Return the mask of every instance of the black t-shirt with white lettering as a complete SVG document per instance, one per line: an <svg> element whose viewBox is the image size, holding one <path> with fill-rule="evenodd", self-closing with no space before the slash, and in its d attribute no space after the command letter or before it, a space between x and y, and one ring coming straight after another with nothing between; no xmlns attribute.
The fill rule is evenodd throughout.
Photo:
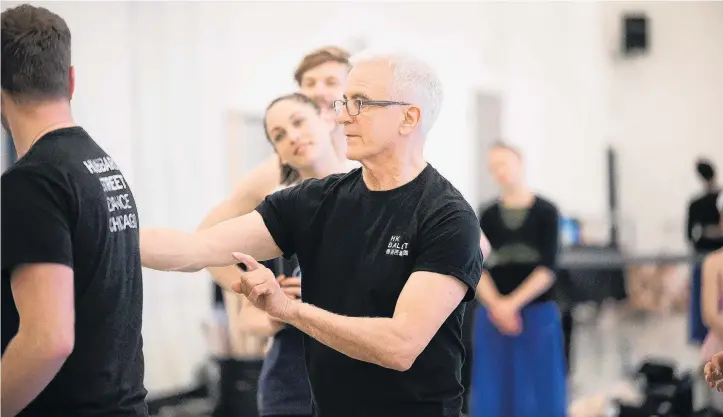
<svg viewBox="0 0 723 417"><path fill-rule="evenodd" d="M472 299L481 274L480 231L475 213L462 196L439 172L429 165L413 181L390 191L370 191L363 182L361 169L316 180L310 180L270 195L257 209L278 246L287 257L296 254L303 272L302 289L303 301L336 314L358 317L392 317L399 296L410 275L416 271L427 271L454 276L469 286L465 302ZM401 372L353 359L305 336L305 355L312 391L315 415L319 417L458 417L461 409L463 389L459 378L465 354L461 337L461 325L465 304L461 303L444 323L408 371Z"/></svg>
<svg viewBox="0 0 723 417"><path fill-rule="evenodd" d="M111 158L79 126L54 131L45 135L14 165L2 177L2 354L18 330L19 318L11 289L11 273L18 265L30 263L56 263L72 267L74 272L75 341L73 351L56 376L34 401L22 412L20 416L148 416L143 382L144 370L141 330L143 296L137 213L133 196L125 179Z"/></svg>

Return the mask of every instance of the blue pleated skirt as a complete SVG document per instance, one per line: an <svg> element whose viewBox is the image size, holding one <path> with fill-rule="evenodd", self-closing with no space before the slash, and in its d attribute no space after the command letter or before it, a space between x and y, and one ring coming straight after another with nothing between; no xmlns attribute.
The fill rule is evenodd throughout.
<svg viewBox="0 0 723 417"><path fill-rule="evenodd" d="M567 391L563 336L560 313L555 303L550 301L529 305L522 310L523 332L519 335L514 337L503 335L488 318L488 310L482 306L477 310L474 333L474 350L472 362L472 385L470 395L470 417L565 417L567 413Z"/></svg>

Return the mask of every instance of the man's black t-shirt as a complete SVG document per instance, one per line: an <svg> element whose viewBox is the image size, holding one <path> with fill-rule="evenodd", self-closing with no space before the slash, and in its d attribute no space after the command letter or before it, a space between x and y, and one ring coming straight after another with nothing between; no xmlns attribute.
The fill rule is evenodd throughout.
<svg viewBox="0 0 723 417"><path fill-rule="evenodd" d="M481 274L480 231L475 213L459 192L429 164L413 181L390 191L371 191L364 184L361 169L316 180L310 180L270 195L257 209L278 246L287 257L296 254L303 272L302 291L303 301L339 315L359 317L392 317L398 298L410 275L419 270L455 276L469 287L465 302L472 299ZM351 358L305 336L305 354L310 381L315 415L321 417L458 417L461 409L463 388L460 382L460 372L465 353L460 332L465 303L461 303L448 318L408 371L400 372Z"/></svg>
<svg viewBox="0 0 723 417"><path fill-rule="evenodd" d="M45 135L14 165L2 177L2 354L18 330L19 318L11 289L11 273L19 264L36 263L56 263L72 267L74 272L75 340L73 351L56 376L34 401L22 412L20 416L148 416L145 402L146 390L143 383L144 371L141 330L143 296L137 213L133 196L126 181L114 162L79 126L54 131Z"/></svg>

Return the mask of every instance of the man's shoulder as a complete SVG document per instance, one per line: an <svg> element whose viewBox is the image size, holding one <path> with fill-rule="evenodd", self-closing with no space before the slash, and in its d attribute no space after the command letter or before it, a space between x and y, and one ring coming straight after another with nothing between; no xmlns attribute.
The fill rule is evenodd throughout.
<svg viewBox="0 0 723 417"><path fill-rule="evenodd" d="M423 195L425 205L432 211L449 212L461 212L470 214L476 218L475 212L469 203L460 191L445 177L431 166L431 171L425 183L426 192Z"/></svg>
<svg viewBox="0 0 723 417"><path fill-rule="evenodd" d="M361 175L361 168L357 168L345 173L332 174L320 179L314 178L304 180L295 185L301 193L302 192L316 194L326 194L331 192L344 190L354 185Z"/></svg>
<svg viewBox="0 0 723 417"><path fill-rule="evenodd" d="M416 215L421 216L420 220L423 228L428 230L440 227L470 227L479 228L476 214L471 206L459 190L455 187L443 176L435 170L429 176L425 184L425 188L420 198L420 205Z"/></svg>
<svg viewBox="0 0 723 417"><path fill-rule="evenodd" d="M31 163L22 163L18 162L2 174L2 193L4 197L10 198L9 194L14 194L21 191L25 193L36 191L41 189L52 190L67 190L67 176L65 172L58 167L51 164L41 162Z"/></svg>

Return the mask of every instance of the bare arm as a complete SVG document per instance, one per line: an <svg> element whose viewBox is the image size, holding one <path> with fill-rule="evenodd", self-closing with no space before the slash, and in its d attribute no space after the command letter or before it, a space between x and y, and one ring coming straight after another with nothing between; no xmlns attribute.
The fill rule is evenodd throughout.
<svg viewBox="0 0 723 417"><path fill-rule="evenodd" d="M490 275L487 271L483 271L481 277L480 281L477 287L476 292L477 296L482 303L488 307L498 301L501 297Z"/></svg>
<svg viewBox="0 0 723 417"><path fill-rule="evenodd" d="M74 348L74 326L75 322L74 299L73 270L67 266L56 264L23 264L13 271L11 281L12 291L20 319L19 331L10 342L2 358L2 416L14 416L29 405L51 381L59 371Z"/></svg>
<svg viewBox="0 0 723 417"><path fill-rule="evenodd" d="M487 271L483 270L480 281L476 290L476 295L481 302L488 306L492 303L499 299L500 295L491 277ZM492 250L491 244L485 235L483 230L480 237L480 246L483 256L483 260L486 260L490 254Z"/></svg>
<svg viewBox="0 0 723 417"><path fill-rule="evenodd" d="M489 255L490 254L492 249L491 245L489 241L485 235L484 232L481 232L480 241L480 247L483 255L483 259L486 260Z"/></svg>
<svg viewBox="0 0 723 417"><path fill-rule="evenodd" d="M238 327L256 336L263 336L267 337L272 336L279 332L285 325L283 322L270 316L265 312L257 308L242 298L240 301L240 312L238 316Z"/></svg>
<svg viewBox="0 0 723 417"><path fill-rule="evenodd" d="M208 267L220 267L237 264L231 252L241 252L248 253L260 260L267 260L280 256L281 252L268 230L260 214L255 211L251 213L222 222L210 228L194 232L185 232L168 229L141 229L140 234L141 258L144 267L158 270L195 272Z"/></svg>
<svg viewBox="0 0 723 417"><path fill-rule="evenodd" d="M508 297L512 304L516 309L520 309L536 298L550 287L555 281L555 277L552 271L545 267L537 267L525 280L522 284L513 291Z"/></svg>
<svg viewBox="0 0 723 417"><path fill-rule="evenodd" d="M304 303L293 303L291 308L287 310L281 319L296 327L322 343L350 357L400 371L408 370L447 318L461 302L467 291L466 285L456 278L435 273L418 271L412 274L400 295L392 318L383 318L347 317L335 314Z"/></svg>
<svg viewBox="0 0 723 417"><path fill-rule="evenodd" d="M723 274L723 248L710 254L705 258L702 269L702 279L701 296L702 304L701 308L702 317L704 322L719 338L723 338L723 315L719 310L720 301L719 297L721 293L720 284L721 274Z"/></svg>
<svg viewBox="0 0 723 417"><path fill-rule="evenodd" d="M224 221L250 213L263 199L267 195L273 192L280 185L280 171L278 157L274 154L256 168L247 176L239 182L229 197L214 208L203 220L198 229L206 229ZM217 283L225 290L230 290L231 285L239 280L239 270L237 266L232 265L223 267L209 268L209 271Z"/></svg>

